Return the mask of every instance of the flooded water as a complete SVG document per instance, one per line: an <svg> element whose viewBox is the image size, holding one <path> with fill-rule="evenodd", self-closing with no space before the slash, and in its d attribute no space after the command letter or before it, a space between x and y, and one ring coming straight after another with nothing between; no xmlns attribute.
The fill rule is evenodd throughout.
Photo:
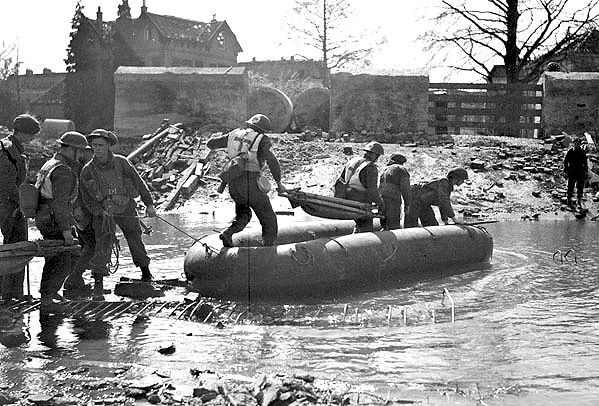
<svg viewBox="0 0 599 406"><path fill-rule="evenodd" d="M211 325L164 318L151 318L139 324L127 317L110 322L64 318L50 319L41 324L35 311L23 319L22 334L0 345L0 381L16 389L42 387L47 383L40 370L87 363L129 364L170 371L172 377L183 385L188 381L190 368L214 370L222 374L251 376L260 371L306 374L363 385L384 397L398 395L415 399L436 398L441 402L443 393L451 390L454 396L448 404L577 405L599 405L599 222L558 220L535 222L506 221L486 226L494 239L495 248L491 268L402 288L354 296L338 302L291 306L258 307L253 321L218 329ZM181 277L184 252L191 243L190 237L159 220L146 220L154 226L154 233L146 238L154 275L158 279ZM192 236L198 237L221 228L229 220L198 213L164 217ZM111 279L125 276L140 277L129 258L128 249L124 247L119 271ZM32 263L32 293L37 296L40 261ZM170 356L158 355L156 348L173 342L178 350ZM449 297L447 291L455 303L455 320L452 324Z"/></svg>

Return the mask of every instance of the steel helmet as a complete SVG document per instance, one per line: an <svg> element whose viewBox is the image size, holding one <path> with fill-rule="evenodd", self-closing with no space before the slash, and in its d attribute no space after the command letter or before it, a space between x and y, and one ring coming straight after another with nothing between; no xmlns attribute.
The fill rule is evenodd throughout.
<svg viewBox="0 0 599 406"><path fill-rule="evenodd" d="M449 171L446 178L461 179L465 180L469 179L468 173L467 172L464 168L458 167Z"/></svg>
<svg viewBox="0 0 599 406"><path fill-rule="evenodd" d="M56 142L62 146L69 146L77 148L85 149L89 149L91 148L88 143L84 135L78 132L74 131L68 131L63 134Z"/></svg>
<svg viewBox="0 0 599 406"><path fill-rule="evenodd" d="M87 137L87 138L90 143L93 138L102 138L106 139L109 143L110 145L114 145L118 143L118 137L112 132L107 130L101 129L94 129Z"/></svg>
<svg viewBox="0 0 599 406"><path fill-rule="evenodd" d="M271 124L270 120L266 115L262 114L255 114L246 121L246 123L258 131L265 133L271 131Z"/></svg>
<svg viewBox="0 0 599 406"><path fill-rule="evenodd" d="M365 151L372 152L378 155L379 156L384 154L384 150L381 144L375 141L371 141L362 149Z"/></svg>
<svg viewBox="0 0 599 406"><path fill-rule="evenodd" d="M39 121L34 117L28 114L22 114L18 116L13 120L13 126L14 130L23 133L33 135L37 134L41 128Z"/></svg>

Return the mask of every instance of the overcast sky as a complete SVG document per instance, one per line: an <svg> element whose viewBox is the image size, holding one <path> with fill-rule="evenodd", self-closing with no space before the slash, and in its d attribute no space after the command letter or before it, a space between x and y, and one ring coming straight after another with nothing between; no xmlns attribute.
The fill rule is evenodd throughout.
<svg viewBox="0 0 599 406"><path fill-rule="evenodd" d="M226 20L235 34L244 51L238 57L238 61L248 61L254 57L259 60L287 58L300 51L289 38L288 22L295 15L291 12L294 0L145 0L149 12L205 22L210 21L215 13L217 20ZM38 74L45 66L57 72L65 71L64 60L69 39L70 25L77 0L4 0L2 4L2 23L0 27L0 38L7 44L18 44L22 73L28 67ZM379 35L387 37L387 43L372 57L373 67L425 73L428 57L422 50L422 45L415 40L423 31L423 21L418 18L424 11L417 2L397 0L353 0L353 6L360 23L367 27L364 32L368 33L368 27L379 27ZM114 20L120 0L82 0L85 15L94 19L99 5L102 10L104 20ZM139 16L142 0L129 0L133 19ZM433 69L430 74L432 82L443 79ZM318 54L308 56L319 58Z"/></svg>

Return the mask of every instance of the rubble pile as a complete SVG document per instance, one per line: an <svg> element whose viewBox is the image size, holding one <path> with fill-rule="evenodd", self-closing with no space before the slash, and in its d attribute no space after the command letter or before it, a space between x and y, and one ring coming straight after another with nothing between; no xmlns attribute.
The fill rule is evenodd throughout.
<svg viewBox="0 0 599 406"><path fill-rule="evenodd" d="M563 161L565 154L571 143L571 138L563 134L549 137L543 140L529 140L523 139L519 146L517 141L508 146L505 142L490 137L486 138L478 137L474 142L462 137L459 145L469 144L475 153L470 159L469 167L476 172L498 171L502 175L502 179L497 178L488 188L467 196L472 199L494 202L505 197L504 192L500 190L504 185L504 181L520 182L530 180L537 181L538 187L531 192L532 196L539 198L543 193L550 195L553 200L554 207L563 210L567 208L566 192L566 178L563 173ZM589 163L591 169L589 185L596 193L599 188L599 156L591 144L587 144ZM599 201L599 196L594 194L593 202ZM537 146L531 146L531 141L537 143Z"/></svg>
<svg viewBox="0 0 599 406"><path fill-rule="evenodd" d="M298 136L302 141L311 141L320 138L325 141L332 142L357 143L373 141L390 144L401 144L407 146L424 146L449 145L454 143L452 136L445 134L425 134L418 132L410 132L400 133L386 132L384 133L364 130L347 133L326 132L315 128L308 128L301 132Z"/></svg>

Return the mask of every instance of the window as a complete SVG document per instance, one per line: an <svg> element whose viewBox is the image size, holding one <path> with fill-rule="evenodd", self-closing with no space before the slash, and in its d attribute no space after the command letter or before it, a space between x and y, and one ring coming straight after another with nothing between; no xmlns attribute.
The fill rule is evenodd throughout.
<svg viewBox="0 0 599 406"><path fill-rule="evenodd" d="M217 42L217 46L220 48L225 48L225 38L223 33L221 31L217 36L216 40Z"/></svg>
<svg viewBox="0 0 599 406"><path fill-rule="evenodd" d="M150 41L151 37L151 32L149 28L146 28L144 31L144 37L145 41Z"/></svg>

